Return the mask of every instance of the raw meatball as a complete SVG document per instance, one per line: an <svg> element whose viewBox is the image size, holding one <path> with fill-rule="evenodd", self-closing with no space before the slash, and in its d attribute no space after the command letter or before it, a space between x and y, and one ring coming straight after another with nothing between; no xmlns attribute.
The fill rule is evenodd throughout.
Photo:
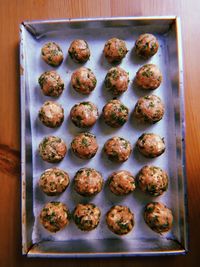
<svg viewBox="0 0 200 267"><path fill-rule="evenodd" d="M69 211L67 207L64 203L58 202L52 202L54 201L47 203L43 208L40 214L40 221L43 226L49 231L52 232L56 232L60 230L69 224L70 216Z"/></svg>
<svg viewBox="0 0 200 267"><path fill-rule="evenodd" d="M113 93L113 95L119 95L123 93L127 90L129 82L129 74L125 70L120 67L112 67L108 72L105 78L105 87Z"/></svg>
<svg viewBox="0 0 200 267"><path fill-rule="evenodd" d="M73 214L74 221L78 228L83 231L90 231L94 229L98 226L100 220L101 212L99 208L95 205L91 203L87 204L78 204L75 208Z"/></svg>
<svg viewBox="0 0 200 267"><path fill-rule="evenodd" d="M109 177L109 187L113 194L114 193L116 195L126 195L134 191L136 186L135 185L135 179L133 175L128 171L120 170L122 171L113 172Z"/></svg>
<svg viewBox="0 0 200 267"><path fill-rule="evenodd" d="M121 61L126 55L128 51L126 45L125 41L121 40L117 38L112 38L108 40L105 45L104 48L103 52L109 63L117 63Z"/></svg>
<svg viewBox="0 0 200 267"><path fill-rule="evenodd" d="M58 66L62 63L63 59L63 53L59 45L54 42L49 42L45 44L44 44L43 48L42 46L41 54L44 61L48 64L52 66Z"/></svg>
<svg viewBox="0 0 200 267"><path fill-rule="evenodd" d="M91 168L81 168L76 174L74 180L74 188L77 193L84 196L93 196L100 192L102 190L103 184L103 179L101 173Z"/></svg>
<svg viewBox="0 0 200 267"><path fill-rule="evenodd" d="M148 89L152 90L158 88L160 85L162 81L162 74L158 67L156 65L152 64L147 64L145 65L144 65L137 71L135 80L137 85L144 89Z"/></svg>
<svg viewBox="0 0 200 267"><path fill-rule="evenodd" d="M167 232L172 228L173 220L173 218L172 211L168 208L162 203L154 202L150 202L152 203L147 204L145 208L144 215L144 219L148 226L154 231L160 234Z"/></svg>
<svg viewBox="0 0 200 267"><path fill-rule="evenodd" d="M89 68L81 67L74 72L71 77L71 84L74 89L78 92L82 94L89 94L93 91L96 86L97 81L95 76L93 72Z"/></svg>
<svg viewBox="0 0 200 267"><path fill-rule="evenodd" d="M73 106L70 112L70 115L71 119L75 126L76 126L80 128L85 128L93 126L96 122L98 118L99 114L96 105L91 102L87 101L89 102L82 102Z"/></svg>
<svg viewBox="0 0 200 267"><path fill-rule="evenodd" d="M148 96L140 97L135 106L134 113L135 119L136 117L139 121L144 122L155 123L161 120L164 114L164 105L163 103L159 97L155 95L150 95Z"/></svg>
<svg viewBox="0 0 200 267"><path fill-rule="evenodd" d="M52 168L44 171L40 177L39 184L40 188L44 191L43 192L49 196L54 196L60 194L65 191L68 186L70 181L69 176L66 172L58 168Z"/></svg>
<svg viewBox="0 0 200 267"><path fill-rule="evenodd" d="M125 140L124 138L118 137L114 137L112 138L108 139L104 146L104 150L110 160L117 162L123 162L127 160L128 160L129 157L132 151L131 145L129 141Z"/></svg>
<svg viewBox="0 0 200 267"><path fill-rule="evenodd" d="M142 191L147 193L153 196L159 196L165 192L167 190L168 186L168 177L167 173L160 168L159 167L151 166L144 166L140 171L138 175L137 176L137 182L139 187Z"/></svg>
<svg viewBox="0 0 200 267"><path fill-rule="evenodd" d="M44 125L48 127L53 128L59 127L62 123L64 119L64 110L61 105L55 102L51 101L46 101L41 108L38 115L40 120Z"/></svg>
<svg viewBox="0 0 200 267"><path fill-rule="evenodd" d="M57 97L61 95L64 89L64 83L59 74L55 71L48 71L46 72L45 72L40 76L38 81L42 91L44 95L53 97Z"/></svg>
<svg viewBox="0 0 200 267"><path fill-rule="evenodd" d="M67 148L65 143L61 138L54 136L48 136L43 139L39 145L39 153L43 160L48 162L51 163L57 163L61 161L64 158L67 151Z"/></svg>
<svg viewBox="0 0 200 267"><path fill-rule="evenodd" d="M98 149L98 145L96 140L96 136L90 133L80 133L74 138L71 144L72 151L74 152L77 157L84 159L89 159L95 156Z"/></svg>
<svg viewBox="0 0 200 267"><path fill-rule="evenodd" d="M159 135L151 133L145 133L147 134L143 134L139 137L137 142L136 145L138 149L145 157L152 158L160 156L165 151L165 147L164 138L161 138Z"/></svg>
<svg viewBox="0 0 200 267"><path fill-rule="evenodd" d="M114 233L118 235L123 235L127 234L133 229L134 223L134 215L130 210L128 207L119 205L115 205L117 206L114 206L107 212L106 217L106 222L108 226L109 229Z"/></svg>
<svg viewBox="0 0 200 267"><path fill-rule="evenodd" d="M147 59L151 57L152 56L157 53L159 46L159 44L156 37L154 35L147 33L139 36L135 43L135 50L136 54L143 58Z"/></svg>
<svg viewBox="0 0 200 267"><path fill-rule="evenodd" d="M72 42L69 48L68 52L70 56L75 62L79 63L83 63L87 61L90 57L90 50L88 44L85 40L81 40L77 39Z"/></svg>
<svg viewBox="0 0 200 267"><path fill-rule="evenodd" d="M103 116L105 123L112 127L116 128L119 127L123 126L127 121L128 119L129 109L119 100L115 99L108 102L103 108L102 113L103 111Z"/></svg>

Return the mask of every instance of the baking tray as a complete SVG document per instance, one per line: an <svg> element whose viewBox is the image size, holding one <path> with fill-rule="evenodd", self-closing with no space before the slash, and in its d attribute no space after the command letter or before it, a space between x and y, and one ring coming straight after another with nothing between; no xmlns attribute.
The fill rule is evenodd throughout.
<svg viewBox="0 0 200 267"><path fill-rule="evenodd" d="M21 181L22 253L30 257L107 257L185 254L188 248L187 205L185 167L185 151L184 132L185 128L184 113L183 69L180 24L180 19L176 17L119 17L113 18L68 19L41 21L25 21L20 26L20 34L21 38L20 47L21 117L21 168L22 172ZM126 57L120 65L129 72L131 82L127 92L119 98L129 107L131 114L138 98L148 93L134 87L133 79L138 68L147 62L157 64L163 73L163 83L153 93L161 97L166 107L165 117L158 123L150 126L139 125L130 117L128 122L120 129L112 129L105 125L101 118L90 131L97 135L99 146L98 154L91 160L87 161L78 159L69 151L63 161L56 165L68 172L71 179L70 187L59 197L49 197L44 195L38 187L38 180L41 173L46 169L55 165L43 162L38 155L37 147L42 138L46 135L56 135L62 137L69 147L72 139L81 130L72 125L69 119L69 111L74 104L83 100L90 100L97 104L99 111L112 96L104 90L103 82L108 69L112 66L103 58L102 51L106 40L112 37L117 37L125 40L129 51ZM154 198L146 196L137 190L127 197L117 197L109 193L105 184L103 191L93 198L83 198L73 191L72 179L78 169L85 166L93 167L102 172L104 180L116 169L125 169L130 171L135 175L144 164L153 164L159 166L167 171L170 178L168 191L160 197ZM41 60L40 53L42 45L48 41L55 41L60 44L65 56L64 61L61 66L56 69L65 82L65 89L61 97L56 100L65 108L65 121L59 129L50 129L40 124L37 117L38 111L43 102L52 98L43 96L38 84L38 77L45 71L53 69ZM76 228L73 222L65 229L55 234L48 233L39 223L38 216L41 209L45 203L54 200L66 202L71 211L78 202L92 202L98 205L102 211L101 222L97 229L89 233L82 232ZM155 159L146 159L134 149L130 159L125 163L118 165L107 160L102 152L104 142L112 136L117 135L122 136L129 140L133 146L142 132L156 132L165 138L166 146L166 152L161 156ZM81 65L72 62L66 54L72 39L87 39L91 50L91 58L85 65L93 70L97 78L97 86L94 92L88 96L81 96L70 87L70 78L73 71ZM159 235L150 230L145 224L142 215L144 206L151 201L161 201L172 209L174 217L173 229L165 235ZM135 225L133 231L126 236L118 237L107 229L105 222L105 213L113 204L127 204L135 214ZM147 31L156 35L160 44L159 52L149 60L142 60L135 57L133 51L134 43L138 35Z"/></svg>

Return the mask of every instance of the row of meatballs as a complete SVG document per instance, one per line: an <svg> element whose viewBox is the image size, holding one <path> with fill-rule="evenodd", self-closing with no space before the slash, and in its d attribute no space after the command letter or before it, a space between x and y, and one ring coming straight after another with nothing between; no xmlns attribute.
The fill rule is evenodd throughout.
<svg viewBox="0 0 200 267"><path fill-rule="evenodd" d="M133 112L133 116L141 123L148 123L152 124L158 122L163 118L165 110L164 105L162 101L159 96L153 95L150 95L139 98L136 104ZM96 122L99 117L99 113L98 109L96 105L90 101L85 101L74 105L70 111L70 118L72 122L76 127L81 128L88 128L93 126ZM102 117L105 123L110 126L114 128L118 128L124 125L128 121L129 113L129 108L118 99L113 99L108 102L102 109ZM46 101L42 106L39 111L38 116L41 122L46 126L52 128L59 127L63 123L64 119L64 110L62 106L58 103L54 101Z"/></svg>
<svg viewBox="0 0 200 267"><path fill-rule="evenodd" d="M134 79L135 84L142 89L151 90L157 89L160 85L162 81L162 74L158 67L154 64L145 64L138 70ZM120 67L112 67L108 72L105 77L104 84L106 89L111 92L114 96L118 96L127 91L130 80L129 79L129 73ZM87 95L91 93L95 88L97 84L97 80L95 75L91 69L85 67L81 67L74 71L71 76L71 84L73 89L82 94ZM39 84L44 95L53 97L57 97L61 95L64 89L64 83L60 75L55 71L53 70L42 73L38 80Z"/></svg>
<svg viewBox="0 0 200 267"><path fill-rule="evenodd" d="M90 231L95 229L98 225L100 221L101 214L101 210L96 205L92 203L84 204L78 204L73 211L71 216L68 207L64 203L60 202L50 202L45 205L41 211L40 216L40 221L44 228L49 231L54 233L62 229L69 224L70 219L72 216L76 225L80 230L85 231ZM173 221L173 217L172 212L167 206L162 203L158 202L150 202L145 206L143 215L146 223L153 231L162 234L168 232L172 227ZM134 214L129 207L120 205L114 205L106 214L106 223L109 229L114 233L118 235L124 235L129 233L133 229L134 225Z"/></svg>
<svg viewBox="0 0 200 267"><path fill-rule="evenodd" d="M124 196L129 194L133 192L137 186L140 188L142 192L147 193L148 195L156 197L161 195L167 190L168 186L168 176L166 172L160 168L155 166L144 166L139 172L136 177L136 180L134 177L129 171L123 170L116 171L111 174L108 178L107 183L109 188L111 192L117 196ZM104 180L100 172L92 168L80 168L76 173L73 181L74 189L79 195L86 197L90 197L94 196L100 192L103 188ZM60 194L64 192L67 188L69 186L70 180L68 173L58 168L51 168L44 171L41 175L39 181L39 186L46 195L51 196L55 196Z"/></svg>
<svg viewBox="0 0 200 267"><path fill-rule="evenodd" d="M137 55L143 58L147 59L151 57L157 53L159 46L158 40L153 34L146 33L139 36L135 43L134 50ZM109 63L119 63L126 55L128 51L125 41L117 38L110 38L105 44L103 51L105 57ZM57 43L53 42L49 42L44 44L41 50L41 54L42 58L47 64L55 67L60 65L63 61L64 58L62 49ZM86 63L89 59L91 54L89 46L87 41L80 39L76 39L71 43L69 48L68 53L72 60L77 63Z"/></svg>
<svg viewBox="0 0 200 267"><path fill-rule="evenodd" d="M54 136L48 136L43 138L39 145L39 153L42 159L50 163L57 163L63 160L65 156L67 151L67 147L64 141L60 137ZM87 132L77 134L71 143L71 151L78 157L82 159L89 159L93 158L96 154L99 148L96 137L94 134ZM131 143L127 140L121 137L116 136L107 140L104 145L103 149L108 159L117 163L121 163L126 161L130 157L132 150ZM153 133L143 133L138 139L136 143L136 147L142 155L148 158L154 158L159 156L164 153L165 149L165 145L164 138L162 138L158 135Z"/></svg>

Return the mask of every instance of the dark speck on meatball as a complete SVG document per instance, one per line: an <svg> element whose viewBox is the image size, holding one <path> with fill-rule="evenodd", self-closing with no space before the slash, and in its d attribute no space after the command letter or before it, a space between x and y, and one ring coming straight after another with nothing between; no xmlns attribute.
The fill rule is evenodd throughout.
<svg viewBox="0 0 200 267"><path fill-rule="evenodd" d="M138 139L136 145L141 154L142 154L146 157L151 158L157 157L164 153L165 149L165 145L164 138L162 138L158 135L153 133L144 133L146 134L142 134Z"/></svg>
<svg viewBox="0 0 200 267"><path fill-rule="evenodd" d="M146 205L144 212L144 219L147 225L154 231L160 234L168 232L172 227L173 222L173 218L172 211L162 203L156 202L151 202Z"/></svg>
<svg viewBox="0 0 200 267"><path fill-rule="evenodd" d="M127 90L129 82L129 75L125 70L120 67L112 67L108 72L105 78L105 87L113 93L113 95L119 95L123 93Z"/></svg>
<svg viewBox="0 0 200 267"><path fill-rule="evenodd" d="M59 45L54 42L49 42L45 44L44 44L43 48L42 46L41 54L44 61L48 64L52 66L58 66L62 63L63 59L63 53Z"/></svg>
<svg viewBox="0 0 200 267"><path fill-rule="evenodd" d="M127 122L129 113L129 109L119 100L115 99L114 100L110 100L103 108L103 117L106 124L112 127L117 128L122 126Z"/></svg>
<svg viewBox="0 0 200 267"><path fill-rule="evenodd" d="M90 56L90 50L87 42L84 40L77 39L72 42L69 48L68 52L70 56L74 61L78 63L82 63L86 62L89 58Z"/></svg>
<svg viewBox="0 0 200 267"><path fill-rule="evenodd" d="M101 212L99 208L95 205L92 203L88 203L90 204L78 204L75 208L73 214L74 221L78 228L83 231L90 231L95 229L98 225L100 220Z"/></svg>
<svg viewBox="0 0 200 267"><path fill-rule="evenodd" d="M97 140L95 135L88 132L86 133L81 133L76 136L73 140L71 144L71 148L75 155L80 158L83 159L90 159L96 155L98 148Z"/></svg>
<svg viewBox="0 0 200 267"><path fill-rule="evenodd" d="M158 67L156 65L152 64L145 64L137 71L135 81L137 85L143 89L146 89L153 90L159 87L162 81L162 74Z"/></svg>
<svg viewBox="0 0 200 267"><path fill-rule="evenodd" d="M157 39L154 35L147 33L146 33L139 36L135 43L135 51L137 55L143 58L147 59L156 54L158 50L159 46L158 40Z"/></svg>
<svg viewBox="0 0 200 267"><path fill-rule="evenodd" d="M134 215L131 211L127 206L117 205L115 206L114 206L107 212L106 217L106 222L109 229L114 233L118 235L123 235L127 234L133 229L134 225Z"/></svg>
<svg viewBox="0 0 200 267"><path fill-rule="evenodd" d="M96 122L98 118L99 114L96 105L91 102L87 101L88 102L82 102L77 104L73 106L70 112L70 117L75 126L79 127L80 128L85 128L93 126Z"/></svg>
<svg viewBox="0 0 200 267"><path fill-rule="evenodd" d="M158 96L154 95L150 95L148 96L140 97L136 104L134 110L134 117L138 119L138 120L142 122L155 123L161 120L164 114L164 105L162 101Z"/></svg>
<svg viewBox="0 0 200 267"><path fill-rule="evenodd" d="M109 63L117 63L121 61L126 55L128 51L126 45L125 41L121 40L117 38L110 38L106 43L103 51L105 56Z"/></svg>
<svg viewBox="0 0 200 267"><path fill-rule="evenodd" d="M97 82L97 80L94 74L89 68L81 67L74 72L71 77L71 84L74 89L78 92L82 94L89 94L95 89Z"/></svg>

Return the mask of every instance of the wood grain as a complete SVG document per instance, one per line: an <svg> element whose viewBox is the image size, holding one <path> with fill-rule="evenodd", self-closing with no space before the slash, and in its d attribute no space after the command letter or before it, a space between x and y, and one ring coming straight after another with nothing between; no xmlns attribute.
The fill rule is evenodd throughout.
<svg viewBox="0 0 200 267"><path fill-rule="evenodd" d="M199 78L200 69L199 64L199 56L200 32L199 26L200 2L193 0L178 1L170 0L151 0L147 1L143 0L110 0L105 1L89 0L74 0L68 1L60 0L0 0L0 15L1 19L0 28L0 41L1 45L0 54L1 61L0 70L1 85L0 90L1 111L0 114L0 144L2 144L4 150L0 149L0 201L1 205L0 224L0 267L31 266L35 266L39 267L45 264L49 266L65 266L66 264L72 266L97 266L101 267L105 266L109 267L120 266L166 266L198 266L199 256L199 249L200 232L198 228L200 217L200 207L199 203L200 195L199 177L200 165L200 118L199 114L200 110L199 99L200 99ZM68 260L28 259L21 256L20 219L20 178L18 170L19 166L19 152L14 152L20 150L20 145L19 74L18 54L19 32L19 24L24 20L78 17L119 16L141 16L144 15L177 15L181 17L182 25L184 56L185 92L186 126L186 142L187 148L186 152L187 164L189 213L190 231L190 253L186 256L151 258L117 259L75 260ZM11 165L8 161L2 170L1 166L2 158L5 160L7 153L11 153Z"/></svg>

